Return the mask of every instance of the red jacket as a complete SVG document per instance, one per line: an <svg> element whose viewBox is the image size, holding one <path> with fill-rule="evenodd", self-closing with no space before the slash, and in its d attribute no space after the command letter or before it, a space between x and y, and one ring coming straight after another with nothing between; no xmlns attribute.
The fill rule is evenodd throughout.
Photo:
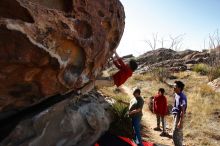
<svg viewBox="0 0 220 146"><path fill-rule="evenodd" d="M120 70L115 74L113 76L114 84L118 87L124 83L125 83L126 80L130 77L131 77L133 72L132 71L129 66L125 64L122 60L123 59L119 59L115 61L112 62L116 65L115 66Z"/></svg>
<svg viewBox="0 0 220 146"><path fill-rule="evenodd" d="M167 100L165 96L161 95L157 94L159 95L154 96L154 110L155 114L157 114L161 116L165 116L167 113L167 109L168 111L167 106Z"/></svg>

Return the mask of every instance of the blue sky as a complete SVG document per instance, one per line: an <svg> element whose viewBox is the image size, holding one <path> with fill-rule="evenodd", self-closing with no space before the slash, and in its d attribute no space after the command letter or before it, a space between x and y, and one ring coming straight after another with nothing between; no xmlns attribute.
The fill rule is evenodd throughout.
<svg viewBox="0 0 220 146"><path fill-rule="evenodd" d="M120 43L117 49L117 51L120 55L133 54L136 56L141 54L147 51L151 50L145 41L148 40L152 40L152 34L158 34L158 39L163 38L167 40L164 46L168 46L170 42L169 36L174 37L184 33L183 38L181 50L187 49L198 50L202 50L204 47L204 40L208 39L209 34L213 34L216 30L220 28L220 13L219 9L220 5L220 0L120 0L124 7L126 17L125 22L125 29ZM161 43L157 42L157 48L161 47Z"/></svg>

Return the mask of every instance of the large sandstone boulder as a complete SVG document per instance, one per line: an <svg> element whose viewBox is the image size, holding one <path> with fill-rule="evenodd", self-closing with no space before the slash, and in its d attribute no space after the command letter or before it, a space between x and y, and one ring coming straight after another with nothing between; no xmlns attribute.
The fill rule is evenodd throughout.
<svg viewBox="0 0 220 146"><path fill-rule="evenodd" d="M0 3L0 89L0 112L20 109L35 104L51 95L58 93L63 93L69 90L76 90L83 87L86 83L98 76L103 67L111 56L118 45L124 29L124 21L125 17L123 7L119 0L1 0Z"/></svg>
<svg viewBox="0 0 220 146"><path fill-rule="evenodd" d="M54 106L31 118L26 119L19 123L13 131L1 143L0 141L0 146L89 146L95 143L95 142L104 132L108 130L110 122L112 121L111 108L110 104L106 101L104 97L98 93L92 90L89 95L77 96L73 96L66 100L57 104Z"/></svg>

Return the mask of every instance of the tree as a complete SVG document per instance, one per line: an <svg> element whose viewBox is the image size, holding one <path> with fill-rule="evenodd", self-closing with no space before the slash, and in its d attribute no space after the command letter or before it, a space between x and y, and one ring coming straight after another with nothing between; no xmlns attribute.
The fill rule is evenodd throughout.
<svg viewBox="0 0 220 146"><path fill-rule="evenodd" d="M147 40L145 41L149 46L152 50L155 50L157 45L157 40L158 42L157 37L158 33L154 34L155 33L152 34L153 38L153 43L151 40Z"/></svg>
<svg viewBox="0 0 220 146"><path fill-rule="evenodd" d="M212 66L219 66L220 56L220 38L219 34L218 29L212 34L209 34L208 42L209 44L209 50L211 57L211 61L208 63Z"/></svg>
<svg viewBox="0 0 220 146"><path fill-rule="evenodd" d="M158 42L161 43L161 48L166 48L171 49L176 51L180 50L181 46L182 48L183 42L183 36L186 34L181 34L177 36L174 36L174 37L171 35L170 35L168 40L164 39L164 37L160 37L159 41L158 38L158 33L153 33L152 35L153 39L151 40L149 39L144 41L148 44L147 45L152 49L150 50L154 50L157 49L158 43Z"/></svg>
<svg viewBox="0 0 220 146"><path fill-rule="evenodd" d="M183 36L186 34L181 34L175 37L172 37L170 34L170 38L171 42L169 49L175 50L176 51L180 50L181 46L182 48L183 42L182 44L183 40Z"/></svg>
<svg viewBox="0 0 220 146"><path fill-rule="evenodd" d="M212 34L209 34L209 48L211 49L215 49L220 46L220 38L219 34L218 29Z"/></svg>

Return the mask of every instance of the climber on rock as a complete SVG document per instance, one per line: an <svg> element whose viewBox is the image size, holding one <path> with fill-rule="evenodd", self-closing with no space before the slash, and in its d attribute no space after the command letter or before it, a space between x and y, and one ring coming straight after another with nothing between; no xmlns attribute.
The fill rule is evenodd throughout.
<svg viewBox="0 0 220 146"><path fill-rule="evenodd" d="M102 77L90 83L84 87L81 91L81 93L85 94L92 90L95 87L101 87L105 86L110 87L116 85L118 87L125 83L128 78L132 76L133 72L138 68L138 65L135 60L131 59L128 64L125 64L123 61L115 51L114 52L115 56L113 59L112 57L114 65L120 70L113 75L109 77Z"/></svg>

